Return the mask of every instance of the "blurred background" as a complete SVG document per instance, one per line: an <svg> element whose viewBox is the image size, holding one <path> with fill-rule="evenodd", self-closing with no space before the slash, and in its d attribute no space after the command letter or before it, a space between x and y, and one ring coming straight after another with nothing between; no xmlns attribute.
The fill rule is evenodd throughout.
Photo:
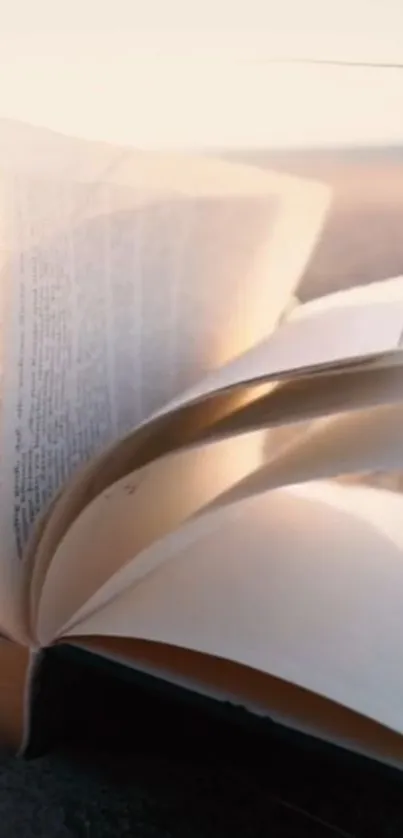
<svg viewBox="0 0 403 838"><path fill-rule="evenodd" d="M64 4L54 0L14 0L13 4L2 2L0 42L0 114L88 137L146 146L258 148L400 143L403 139L403 75L397 66L403 59L403 6L399 0L273 0L145 0L73 0ZM335 63L302 65L300 61L323 61Z"/></svg>
<svg viewBox="0 0 403 838"><path fill-rule="evenodd" d="M0 116L25 121L89 139L102 139L141 147L199 149L321 178L334 188L333 206L323 238L304 278L302 295L307 297L324 291L403 272L403 5L401 0L301 0L171 0L71 0L67 5L54 0L16 0L10 5L1 0L0 63Z"/></svg>

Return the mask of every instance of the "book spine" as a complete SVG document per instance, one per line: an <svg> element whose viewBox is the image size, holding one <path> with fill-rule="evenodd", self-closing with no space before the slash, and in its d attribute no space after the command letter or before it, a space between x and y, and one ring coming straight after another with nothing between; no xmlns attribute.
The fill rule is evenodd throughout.
<svg viewBox="0 0 403 838"><path fill-rule="evenodd" d="M23 734L17 756L28 756L33 730L33 707L35 706L39 690L39 673L43 654L42 650L31 649L24 690L23 707Z"/></svg>

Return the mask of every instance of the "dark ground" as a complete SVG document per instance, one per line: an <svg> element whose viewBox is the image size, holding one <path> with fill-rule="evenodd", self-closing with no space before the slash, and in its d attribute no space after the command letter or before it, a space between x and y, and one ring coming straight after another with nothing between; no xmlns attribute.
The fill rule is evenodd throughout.
<svg viewBox="0 0 403 838"><path fill-rule="evenodd" d="M232 768L219 762L211 764L141 753L129 759L112 759L109 754L94 755L63 752L25 764L14 759L3 760L0 765L0 838L27 838L34 835L49 838L157 838L277 838L339 838L350 836L377 836L381 838L401 838L403 831L403 786L392 787L386 795L369 794L363 782L340 793L343 780L334 791L327 789L326 800L318 807L318 795L324 800L321 788L308 788L301 776L301 791L290 794L284 776L280 784L272 772L262 770L257 777L247 768ZM309 812L322 809L324 815L312 817ZM348 832L341 825L348 824Z"/></svg>
<svg viewBox="0 0 403 838"><path fill-rule="evenodd" d="M39 836L54 838L111 838L135 836L141 838L223 838L229 836L295 838L302 835L313 838L349 835L401 836L403 822L380 831L347 833L337 828L337 811L331 819L332 826L303 814L299 808L273 795L271 782L258 781L246 771L232 770L219 764L214 767L178 761L174 757L158 758L142 754L127 762L121 759L117 761L104 756L95 763L91 756L76 753L72 756L62 753L28 763L3 760L0 767L0 838ZM361 800L357 805L362 806L366 802Z"/></svg>
<svg viewBox="0 0 403 838"><path fill-rule="evenodd" d="M91 756L75 754L71 756L60 754L24 764L11 760L3 761L0 770L0 838L25 836L101 838L111 838L135 836L139 838L224 838L228 836L312 836L330 836L344 834L308 817L272 796L271 789L250 776L247 771L232 770L219 764L214 767L178 761L173 757L157 758L144 754L127 761L121 759L117 762L105 756L95 762ZM386 833L398 836L400 831Z"/></svg>
<svg viewBox="0 0 403 838"><path fill-rule="evenodd" d="M225 838L229 836L251 838L329 838L333 837L400 838L403 834L403 780L372 777L364 771L333 771L310 753L295 766L291 754L288 763L280 768L267 743L267 759L258 770L249 755L237 760L211 749L209 758L188 755L174 749L148 749L144 743L129 756L76 748L62 749L29 763L8 757L0 758L0 838L120 838ZM325 234L305 278L305 295L403 273L403 151L387 149L381 153L320 154L276 159L284 168L316 174L334 184L337 198ZM258 161L267 165L268 155Z"/></svg>
<svg viewBox="0 0 403 838"><path fill-rule="evenodd" d="M153 737L132 746L130 755L114 753L107 749L71 747L57 750L47 756L29 761L6 758L0 759L0 838L130 838L254 838L401 838L403 831L403 777L365 762L364 766L348 754L341 762L339 752L324 753L308 749L297 750L290 742L271 741L269 736L259 740L256 733L232 729L228 752L214 745L214 736L206 732L207 747L193 749L179 740L176 744L156 746ZM247 737L249 747L236 754L242 736ZM164 719L168 726L171 720L169 714Z"/></svg>

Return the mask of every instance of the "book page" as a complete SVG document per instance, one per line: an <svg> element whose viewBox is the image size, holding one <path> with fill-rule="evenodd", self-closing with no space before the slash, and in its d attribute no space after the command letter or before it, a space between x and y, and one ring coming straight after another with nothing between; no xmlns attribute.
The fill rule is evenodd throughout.
<svg viewBox="0 0 403 838"><path fill-rule="evenodd" d="M327 197L326 191L295 179L262 173L222 163L140 153L97 145L51 139L35 132L32 149L27 134L25 166L20 133L14 150L11 142L3 142L2 220L3 376L1 526L4 555L0 581L6 608L24 570L23 554L36 521L77 468L213 369L262 338L275 325L303 269L317 235ZM284 247L290 235L294 237L294 249Z"/></svg>
<svg viewBox="0 0 403 838"><path fill-rule="evenodd" d="M4 388L9 397L4 405L4 438L13 432L18 469L14 472L14 492L20 498L14 521L17 554L21 556L35 518L57 493L75 468L123 436L202 375L228 352L228 345L244 340L239 327L243 316L246 330L253 328L247 310L241 313L242 288L271 223L271 200L256 203L244 199L227 201L167 200L129 212L115 212L113 190L106 189L102 214L88 223L67 227L62 236L28 246L32 228L41 216L40 202L50 200L44 183L23 183L14 210L15 251L19 243L23 250L7 266L15 300L13 320L5 325L7 334ZM61 185L51 183L54 211L63 198ZM13 359L18 371L17 388L13 388ZM12 342L20 328L20 341L15 347ZM240 246L231 243L235 231Z"/></svg>
<svg viewBox="0 0 403 838"><path fill-rule="evenodd" d="M204 440L215 440L233 434L249 432L260 428L275 429L279 432L298 432L298 426L309 424L315 419L340 413L352 413L366 408L403 403L403 364L380 367L375 363L363 368L334 371L330 374L319 376L308 376L285 382L265 393L256 395L229 414L219 418L201 432Z"/></svg>
<svg viewBox="0 0 403 838"><path fill-rule="evenodd" d="M115 482L156 457L182 445L198 442L221 434L215 423L223 421L222 435L230 433L230 414L247 402L253 411L254 387L283 378L304 377L342 371L345 364L351 371L362 366L376 370L397 367L401 364L400 339L403 323L403 304L388 300L375 307L367 304L357 307L329 308L323 313L284 323L266 340L222 367L218 368L153 415L146 427L140 428L96 461L67 488L40 537L29 546L36 565L31 592L31 609L34 617L44 573L58 544L82 509ZM367 403L378 403L378 399L387 401L389 397L380 393L386 383L378 384L378 396L369 396L367 386ZM250 413L242 430L246 430L248 421L255 421L257 426L271 425L263 415L256 421ZM298 421L297 403L288 406L289 420ZM305 410L300 399L301 420ZM320 408L311 404L313 413ZM277 421L274 408L273 425ZM387 387L391 393L391 379ZM231 390L236 396L231 401Z"/></svg>
<svg viewBox="0 0 403 838"><path fill-rule="evenodd" d="M385 491L327 483L313 484L274 491L233 505L193 521L149 551L147 571L112 600L64 633L69 636L100 635L127 637L165 643L238 662L321 695L403 734L402 690L403 678L396 641L403 632L403 542L402 529L403 497Z"/></svg>
<svg viewBox="0 0 403 838"><path fill-rule="evenodd" d="M283 486L344 476L371 473L375 471L390 472L400 472L403 468L402 430L403 424L403 403L380 406L337 416L320 419L302 437L298 437L254 472L246 476L212 501L212 506L219 507Z"/></svg>
<svg viewBox="0 0 403 838"><path fill-rule="evenodd" d="M277 723L395 766L401 769L403 764L403 737L387 728L328 699L262 672L229 660L166 644L119 637L72 637L74 645L145 674L182 688L237 707L241 706L254 715L268 718Z"/></svg>
<svg viewBox="0 0 403 838"><path fill-rule="evenodd" d="M361 407L365 403L380 404L401 400L402 367L362 370L328 377L321 381L316 378L281 387L201 431L211 441L163 457L117 481L88 504L67 532L54 554L40 593L40 609L45 612L52 632L66 621L111 577L134 556L184 522L189 516L201 511L206 504L224 505L242 496L300 480L332 475L357 464L354 458L345 465L349 450L343 454L333 435L329 444L332 461L319 435L319 429L332 428L334 424L316 425L314 435L309 422L316 416L334 412L342 407L360 418L345 419L351 434L356 427L356 434L352 442L353 458L358 456L360 448L366 443L366 457L377 456L373 437L368 437ZM293 423L291 431L298 439L298 446L283 443L283 455L278 450L280 439L271 440L271 464L264 464L269 455L268 430L283 419L281 430L284 436L285 420ZM396 444L399 444L401 406L394 426ZM388 424L389 442L394 437Z"/></svg>
<svg viewBox="0 0 403 838"><path fill-rule="evenodd" d="M264 433L256 432L206 446L202 445L163 457L116 482L86 507L70 528L58 546L43 581L37 606L39 613L46 614L47 632L52 635L92 598L95 592L100 588L135 556L176 528L219 494L262 464Z"/></svg>
<svg viewBox="0 0 403 838"><path fill-rule="evenodd" d="M165 409L147 426L145 440L139 430L96 462L71 485L57 506L35 551L36 556L31 596L31 609L33 625L43 580L43 568L47 568L60 542L84 507L106 492L108 486L176 446L212 441L264 427L269 428L284 422L300 422L341 410L357 410L365 404L384 404L398 402L401 354L387 352L379 358L370 356L362 370L357 358L357 370L352 363L349 373L333 368L333 378L322 371L314 390L315 378L311 379L307 394L290 384L290 394L284 393L280 388L258 400L258 394L251 389L239 394L247 402L241 407L230 400L219 404L212 403L209 417L203 413L203 398L187 405L185 397L176 402L176 413ZM268 380L275 378L279 356L290 365L280 367L284 375L293 375L293 363L301 363L308 352L317 359L323 358L325 338L332 353L335 345L342 348L340 325L347 325L346 334L353 344L363 346L362 327L367 345L373 347L374 318L379 318L385 327L378 347L394 346L400 335L402 311L386 303L383 310L358 309L358 318L349 318L349 308L342 311L342 320L305 319L296 331L287 324L265 342L264 355ZM262 464L275 450L261 448L261 470L250 463L249 474L245 473L240 486L228 487L224 496L217 496L220 477L213 467L210 474L209 495L214 504L226 503L249 492L262 491L269 486L271 474ZM125 546L123 553L114 552L106 566L103 562L104 572L115 573L128 553ZM260 367L246 364L243 357L216 374L221 377L228 368L231 376L239 363L241 375L248 367L250 375ZM178 514L177 523L187 515L186 504ZM273 471L273 486L282 484ZM282 482L293 482L288 472ZM263 357L258 353L258 362L263 364ZM273 443L283 445L277 436ZM161 493L159 505L165 502ZM132 514L136 515L134 499ZM47 595L56 597L57 584L54 593ZM393 335L393 323L398 327ZM340 375L340 387L335 383ZM214 372L207 380L215 379ZM391 332L386 327L389 320ZM238 385L245 382L240 378Z"/></svg>
<svg viewBox="0 0 403 838"><path fill-rule="evenodd" d="M331 309L368 305L378 305L385 302L394 302L401 305L403 298L403 276L396 276L390 278L334 292L315 299L310 300L301 306L291 308L287 316L288 321L296 320Z"/></svg>
<svg viewBox="0 0 403 838"><path fill-rule="evenodd" d="M377 306L366 303L354 306L327 307L322 311L308 312L286 322L271 335L227 364L215 370L189 391L179 397L178 406L185 397L187 401L201 399L210 393L218 392L235 386L278 380L316 373L323 373L337 367L357 365L380 356L399 353L402 348L401 340L403 327L403 297L399 304L393 300L379 302ZM303 305L297 311L303 311Z"/></svg>

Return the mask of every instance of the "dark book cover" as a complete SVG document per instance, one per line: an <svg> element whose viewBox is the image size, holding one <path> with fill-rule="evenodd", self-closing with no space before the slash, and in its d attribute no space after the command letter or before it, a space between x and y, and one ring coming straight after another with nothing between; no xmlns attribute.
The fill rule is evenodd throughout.
<svg viewBox="0 0 403 838"><path fill-rule="evenodd" d="M52 751L75 750L77 754L84 752L105 761L105 753L109 753L108 764L128 766L134 757L137 765L156 766L156 771L172 769L172 777L167 774L167 785L170 789L175 777L185 783L186 770L196 777L223 776L243 777L260 799L266 794L268 810L276 807L298 825L298 830L286 834L324 837L334 835L350 838L398 836L403 788L403 774L380 764L266 720L259 719L237 707L201 697L155 678L106 660L94 654L66 645L45 650L37 661L31 707L31 736L26 756L33 757Z"/></svg>
<svg viewBox="0 0 403 838"><path fill-rule="evenodd" d="M310 735L293 730L267 718L254 715L240 706L216 700L69 644L64 644L42 650L35 667L31 694L30 717L30 735L25 755L31 757L44 753L68 742L84 743L92 747L110 748L116 751L129 751L140 746L152 747L181 748L194 752L213 749L217 753L222 752L234 759L267 750L281 761L305 764L309 757L309 762L337 766L345 770L363 770L378 777L400 774L396 770Z"/></svg>

